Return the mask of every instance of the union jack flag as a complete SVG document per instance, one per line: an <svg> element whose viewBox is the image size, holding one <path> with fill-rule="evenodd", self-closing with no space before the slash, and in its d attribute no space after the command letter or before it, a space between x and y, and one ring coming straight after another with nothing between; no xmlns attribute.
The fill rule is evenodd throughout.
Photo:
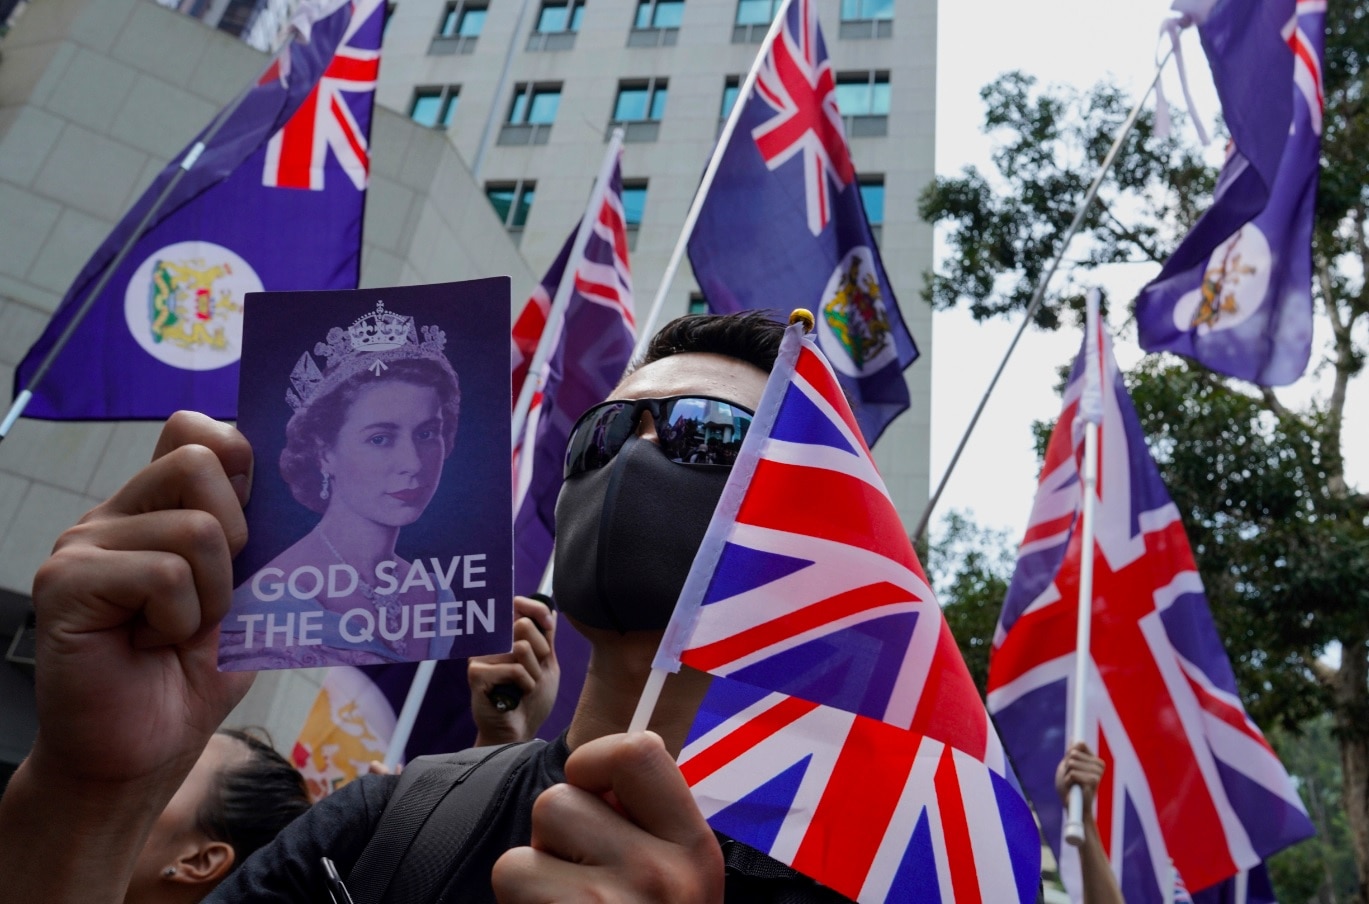
<svg viewBox="0 0 1369 904"><path fill-rule="evenodd" d="M1211 204L1156 277L1138 296L1136 312L1141 345L1149 351L1169 350L1192 358L1213 370L1264 385L1286 385L1302 376L1312 351L1312 232L1320 157L1323 97L1321 67L1326 0L1207 0L1198 14L1199 28L1233 137Z"/></svg>
<svg viewBox="0 0 1369 904"><path fill-rule="evenodd" d="M315 86L295 114L268 142L262 184L269 187L324 190L325 161L330 148L345 174L359 191L366 187L369 168L368 146L369 120L379 68L382 30L371 21L374 12L384 6L383 0L357 0L341 42ZM263 81L289 77L278 62L263 77ZM361 95L349 104L343 94Z"/></svg>
<svg viewBox="0 0 1369 904"><path fill-rule="evenodd" d="M1275 753L1243 709L1233 674L1214 625L1180 517L1145 446L1140 425L1112 355L1109 338L1101 327L1086 340L1096 343L1102 380L1091 641L1087 661L1086 741L1107 766L1096 800L1098 830L1128 904L1161 904L1177 878L1201 901L1203 892L1313 832L1302 803ZM1049 442L1039 488L994 641L987 701L1076 901L1081 893L1076 848L1062 845L1063 812L1054 788L1055 770L1065 751L1072 707L1081 549L1082 392L1087 348L1081 351L1065 393L1063 411Z"/></svg>
<svg viewBox="0 0 1369 904"><path fill-rule="evenodd" d="M1033 901L1039 877L1039 836L1005 764L1003 751L830 365L796 325L787 332L771 378L664 638L654 667L675 670L682 663L717 676L681 758L682 769L712 825L857 900Z"/></svg>
<svg viewBox="0 0 1369 904"><path fill-rule="evenodd" d="M873 445L887 425L910 404L903 372L918 356L917 348L906 327L866 216L836 100L835 82L818 21L815 0L786 0L777 14L782 24L773 41L763 48L753 89L738 100L734 123L688 243L691 266L712 312L772 308L775 298L815 311L817 344L837 370L867 442Z"/></svg>
<svg viewBox="0 0 1369 904"><path fill-rule="evenodd" d="M585 410L606 398L625 372L635 343L635 325L625 217L622 199L621 151L616 145L610 149L613 160L606 190L597 208L586 213L593 223L582 258L571 262L579 223L516 321L511 337L513 396L517 399L547 321L555 295L568 275L574 282L563 320L550 326L555 332L552 351L539 375L528 416L513 453L514 483L515 591L524 594L537 590L552 554L555 528L555 507L562 481L566 443L574 423ZM589 647L581 635L563 627L558 633L558 653L563 679L553 711L543 726L542 736L554 736L570 721L587 666Z"/></svg>

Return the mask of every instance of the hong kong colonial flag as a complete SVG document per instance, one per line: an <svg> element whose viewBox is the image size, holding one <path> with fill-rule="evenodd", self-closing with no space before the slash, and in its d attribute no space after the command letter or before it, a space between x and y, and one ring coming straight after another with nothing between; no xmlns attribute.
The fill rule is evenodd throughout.
<svg viewBox="0 0 1369 904"><path fill-rule="evenodd" d="M832 369L813 341L792 325L669 627L654 666L674 670L682 663L716 676L680 757L680 767L710 824L857 901L1034 902L1039 882L1040 840L1032 816L1005 764L1003 751Z"/></svg>
<svg viewBox="0 0 1369 904"><path fill-rule="evenodd" d="M903 371L919 354L904 323L867 220L836 100L835 79L819 27L815 0L789 0L778 36L764 51L753 91L737 101L740 112L687 246L693 271L712 311L726 314L741 309L790 309L798 305L815 311L817 343L840 376L866 441L873 446L889 422L910 405Z"/></svg>
<svg viewBox="0 0 1369 904"><path fill-rule="evenodd" d="M224 418L235 417L243 295L257 290L354 289L358 279L362 215L368 167L367 145L385 4L380 0L304 3L293 22L297 37L213 133L211 125L190 147L209 137L199 155L184 151L157 177L78 275L46 330L28 353L16 373L15 389L34 393L24 414L47 419L159 419L182 407ZM153 206L153 218L82 319L75 321L90 292ZM61 334L74 330L50 371L34 386L30 381ZM187 170L159 205L155 203L182 165Z"/></svg>
<svg viewBox="0 0 1369 904"><path fill-rule="evenodd" d="M1302 376L1312 350L1311 243L1322 125L1322 54L1326 0L1181 0L1196 18L1233 139L1211 205L1154 280L1139 294L1136 311L1141 344L1149 351L1169 350L1195 359L1210 369L1264 385L1286 385Z"/></svg>
<svg viewBox="0 0 1369 904"><path fill-rule="evenodd" d="M622 377L634 348L635 322L622 191L621 150L615 147L610 175L601 200L586 215L592 224L582 256L571 262L579 226L572 233L539 286L534 291L513 327L513 393L516 400L559 287L566 278L573 280L564 317L550 326L555 332L553 349L543 368L514 458L515 591L524 594L537 591L552 554L555 529L555 508L563 477L566 445L572 426L586 409L604 400ZM552 710L538 734L555 738L570 722L589 663L589 643L571 626L562 621L557 634L557 653L561 670L561 686Z"/></svg>
<svg viewBox="0 0 1369 904"><path fill-rule="evenodd" d="M1098 465L1090 645L1086 659L1087 693L1084 740L1107 764L1095 805L1100 836L1128 904L1161 904L1178 881L1195 897L1313 832L1311 824L1283 766L1243 708L1228 659L1214 625L1180 517L1147 450L1135 412L1113 358L1109 339L1101 326L1087 340L1097 344L1101 392ZM1081 561L1083 418L1080 412L1087 350L1082 349L1065 392L1063 411L1049 442L1038 491L994 641L990 664L988 704L1076 902L1081 894L1077 849L1062 844L1063 811L1054 787L1054 772L1067 747L1066 725L1071 724Z"/></svg>

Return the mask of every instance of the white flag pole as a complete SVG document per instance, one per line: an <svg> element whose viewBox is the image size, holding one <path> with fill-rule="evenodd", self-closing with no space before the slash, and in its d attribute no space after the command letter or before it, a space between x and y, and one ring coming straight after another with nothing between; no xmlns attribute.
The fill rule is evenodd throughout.
<svg viewBox="0 0 1369 904"><path fill-rule="evenodd" d="M516 447L526 422L534 390L561 330L560 325L569 303L577 262L582 258L599 209L621 149L623 133L621 128L614 131L584 216L581 222L534 356L514 407L511 434L512 447ZM384 759L386 766L392 769L402 758L435 668L435 661L422 661L408 690Z"/></svg>
<svg viewBox="0 0 1369 904"><path fill-rule="evenodd" d="M559 283L534 355L514 406L511 443L513 449L518 446L525 426L534 392L540 383L542 374L562 331L562 322L570 301L577 264L582 258L621 151L624 132L620 126L614 130L588 203L586 212L582 218L566 266Z"/></svg>
<svg viewBox="0 0 1369 904"><path fill-rule="evenodd" d="M724 152L734 132L742 110L756 83L760 67L781 28L792 0L782 0L748 73L740 88L688 210L681 231L663 274L662 280L645 320L639 325L637 344L632 356L634 360L641 356L654 333L654 326L659 317L664 302L685 252L705 200L715 178Z"/></svg>
<svg viewBox="0 0 1369 904"><path fill-rule="evenodd" d="M1075 668L1072 706L1071 743L1085 740L1088 673L1090 658L1091 618L1093 599L1093 577L1096 493L1098 474L1098 432L1102 411L1099 311L1099 292L1093 288L1088 294L1086 312L1085 373L1077 416L1083 421L1084 451L1081 472L1082 511L1080 580L1079 587ZM1085 841L1083 822L1083 791L1077 784L1069 788L1065 838L1072 846L1081 847Z"/></svg>

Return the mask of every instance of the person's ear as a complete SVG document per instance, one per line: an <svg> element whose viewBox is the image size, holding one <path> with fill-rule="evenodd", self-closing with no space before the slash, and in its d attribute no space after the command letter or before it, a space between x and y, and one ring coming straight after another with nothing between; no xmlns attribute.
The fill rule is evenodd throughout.
<svg viewBox="0 0 1369 904"><path fill-rule="evenodd" d="M236 857L233 847L225 842L206 839L191 851L182 856L176 863L175 875L167 877L172 881L195 884L217 885L232 870Z"/></svg>

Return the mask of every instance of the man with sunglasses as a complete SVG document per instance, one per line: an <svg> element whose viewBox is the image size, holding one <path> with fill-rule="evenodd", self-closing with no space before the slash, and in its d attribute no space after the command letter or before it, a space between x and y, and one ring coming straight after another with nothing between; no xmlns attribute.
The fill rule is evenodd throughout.
<svg viewBox="0 0 1369 904"><path fill-rule="evenodd" d="M783 327L758 314L681 317L658 332L639 366L578 422L568 444L565 482L557 509L555 599L593 644L588 675L569 731L524 759L456 862L441 900L521 902L600 900L653 902L820 902L845 900L751 848L715 835L702 818L674 762L706 687L708 676L687 669L668 679L647 733L625 733L661 637L775 358ZM251 450L236 429L185 413L168 420L151 464L62 538L34 582L39 622L39 739L0 803L0 883L16 901L117 902L141 838L219 723L247 690L248 675L215 670L216 626L228 607L231 557L246 541L241 509L250 485ZM345 880L373 832L397 779L376 775L360 779L316 806L244 865L211 901L330 901L322 858L329 857Z"/></svg>

